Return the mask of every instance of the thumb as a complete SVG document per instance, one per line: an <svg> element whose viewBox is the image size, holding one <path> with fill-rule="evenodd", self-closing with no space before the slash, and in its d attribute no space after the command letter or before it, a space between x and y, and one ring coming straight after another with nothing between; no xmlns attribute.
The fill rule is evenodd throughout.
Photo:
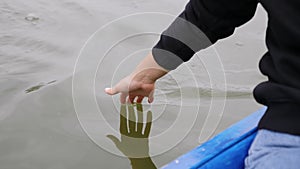
<svg viewBox="0 0 300 169"><path fill-rule="evenodd" d="M105 88L105 92L110 95L113 95L119 93L115 88Z"/></svg>
<svg viewBox="0 0 300 169"><path fill-rule="evenodd" d="M114 141L114 144L118 147L120 144L121 143L118 138L112 135L108 135L105 137L108 137L113 143Z"/></svg>

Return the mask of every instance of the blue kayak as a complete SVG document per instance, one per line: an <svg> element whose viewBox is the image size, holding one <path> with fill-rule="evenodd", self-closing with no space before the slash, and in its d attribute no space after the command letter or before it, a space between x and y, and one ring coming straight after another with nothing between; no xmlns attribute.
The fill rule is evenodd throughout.
<svg viewBox="0 0 300 169"><path fill-rule="evenodd" d="M161 168L164 169L244 169L244 160L248 153L248 150L257 132L257 125L259 121L267 109L265 107L254 113L242 120L238 122L200 146L196 148L176 159L172 162Z"/></svg>

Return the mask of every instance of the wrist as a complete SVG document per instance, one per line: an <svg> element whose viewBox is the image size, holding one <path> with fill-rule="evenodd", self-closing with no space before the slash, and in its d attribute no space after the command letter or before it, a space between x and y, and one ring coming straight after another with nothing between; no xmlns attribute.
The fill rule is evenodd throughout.
<svg viewBox="0 0 300 169"><path fill-rule="evenodd" d="M148 84L149 83L153 83L158 79L168 73L168 71L158 65L154 59L152 54L150 54L144 58L136 68L134 72L130 75L132 79L136 79L140 81Z"/></svg>
<svg viewBox="0 0 300 169"><path fill-rule="evenodd" d="M136 72L134 72L130 75L133 80L141 82L145 84L148 84L155 83L155 81L167 73L153 68L149 68L147 69L142 70L138 72L134 71Z"/></svg>

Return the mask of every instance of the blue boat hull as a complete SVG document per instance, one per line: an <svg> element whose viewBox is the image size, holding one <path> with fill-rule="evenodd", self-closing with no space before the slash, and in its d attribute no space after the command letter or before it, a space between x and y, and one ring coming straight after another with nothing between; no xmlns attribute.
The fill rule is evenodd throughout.
<svg viewBox="0 0 300 169"><path fill-rule="evenodd" d="M266 108L262 108L262 109L254 113L242 120L233 125L224 131L205 143L184 155L178 158L172 162L163 167L163 169L240 169L244 168L244 160L248 153L248 150L257 132L257 125L259 121L265 112Z"/></svg>

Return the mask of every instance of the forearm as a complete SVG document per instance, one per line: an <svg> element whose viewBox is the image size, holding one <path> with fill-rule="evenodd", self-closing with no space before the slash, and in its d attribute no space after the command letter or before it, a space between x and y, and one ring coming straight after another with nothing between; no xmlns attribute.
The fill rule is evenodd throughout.
<svg viewBox="0 0 300 169"><path fill-rule="evenodd" d="M153 162L150 157L146 157L148 158L131 158L130 160L132 167L132 169L140 169L144 168L151 169L157 169L157 168Z"/></svg>
<svg viewBox="0 0 300 169"><path fill-rule="evenodd" d="M181 64L189 60L197 52L213 44L218 40L229 36L233 33L235 28L243 24L252 18L255 12L258 1L254 0L242 0L244 1L236 0L190 0L185 9L174 21L162 34L158 42L152 50L155 60L163 67L170 70L176 69Z"/></svg>

